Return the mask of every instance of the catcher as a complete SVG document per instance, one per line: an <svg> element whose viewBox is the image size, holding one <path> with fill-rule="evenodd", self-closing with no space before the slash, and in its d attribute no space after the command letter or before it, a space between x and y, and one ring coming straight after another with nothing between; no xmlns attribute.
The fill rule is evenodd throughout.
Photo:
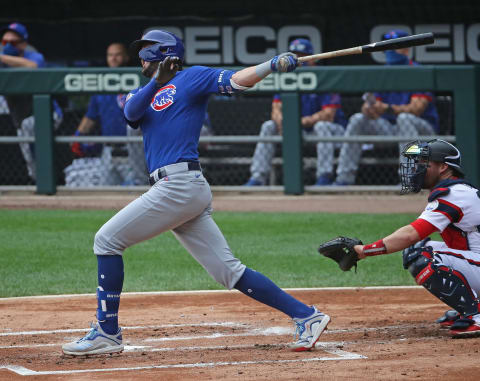
<svg viewBox="0 0 480 381"><path fill-rule="evenodd" d="M339 237L321 245L319 249L320 253L337 261L342 270L346 271L355 266L358 260L373 256L391 253L403 250L403 265L412 275L418 284L422 286L453 309L448 311L437 321L441 326L450 328L451 337L474 336L480 334L480 307L479 303L480 287L480 191L466 181L461 166L461 155L458 149L446 141L436 139L426 142L415 141L406 145L402 153L406 160L401 166L402 193L417 193L422 189L429 189L428 204L420 216L410 224L402 227L386 237L368 245L363 245L361 241L346 237ZM430 240L429 236L437 230L445 242Z"/></svg>

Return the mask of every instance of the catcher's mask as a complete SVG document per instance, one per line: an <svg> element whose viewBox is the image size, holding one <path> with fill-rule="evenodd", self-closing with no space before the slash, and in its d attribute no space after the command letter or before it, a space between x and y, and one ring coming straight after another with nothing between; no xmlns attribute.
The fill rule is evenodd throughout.
<svg viewBox="0 0 480 381"><path fill-rule="evenodd" d="M142 36L142 38L133 42L130 46L130 50L133 54L138 56L145 61L151 62L158 61L163 61L167 56L178 57L183 63L184 57L184 46L182 40L172 33L161 30L150 30ZM147 47L143 47L146 41L147 42L155 43Z"/></svg>
<svg viewBox="0 0 480 381"><path fill-rule="evenodd" d="M430 161L446 163L453 171L455 176L463 179L464 175L461 165L461 156L459 150L451 144L443 140L437 139L426 142L414 141L407 144L402 151L402 155L407 159L405 163L400 163L400 172L402 187L401 194L414 193L418 193L423 187L427 170Z"/></svg>

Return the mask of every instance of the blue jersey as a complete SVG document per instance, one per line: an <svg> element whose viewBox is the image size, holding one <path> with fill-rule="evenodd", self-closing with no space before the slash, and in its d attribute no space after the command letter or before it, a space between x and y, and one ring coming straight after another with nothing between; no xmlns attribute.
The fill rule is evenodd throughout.
<svg viewBox="0 0 480 381"><path fill-rule="evenodd" d="M36 65L40 68L45 66L45 61L44 57L41 53L33 51L26 50L24 53L23 58L27 59L36 63L38 64Z"/></svg>
<svg viewBox="0 0 480 381"><path fill-rule="evenodd" d="M434 130L437 134L439 130L439 117L434 102L434 97L432 93L428 92L385 92L383 93L375 93L376 98L381 101L387 104L402 105L409 104L412 98L418 97L427 99L429 103L422 115L420 117L430 123ZM395 124L396 120L396 115L392 114L383 114L382 117L388 120L390 123Z"/></svg>
<svg viewBox="0 0 480 381"><path fill-rule="evenodd" d="M89 118L99 123L101 127L101 134L104 136L126 136L126 123L123 114L124 101L125 97L123 94L101 94L99 95L95 95L91 97L86 115Z"/></svg>
<svg viewBox="0 0 480 381"><path fill-rule="evenodd" d="M312 115L321 110L325 108L333 108L337 109L334 119L334 123L340 124L345 127L347 122L344 114L341 108L341 99L339 94L335 93L325 93L315 94L301 94L301 116L308 116ZM281 98L279 94L275 94L274 97L273 102L281 102Z"/></svg>
<svg viewBox="0 0 480 381"><path fill-rule="evenodd" d="M409 104L412 98L419 97L427 99L429 103L423 114L420 117L430 123L434 130L437 134L439 130L439 117L434 102L434 95L430 92L382 92L380 93L374 93L377 99L387 104L400 105ZM390 114L383 114L382 117L388 120L390 123L395 124L396 120L396 115ZM414 66L418 66L419 64L409 59L408 65Z"/></svg>
<svg viewBox="0 0 480 381"><path fill-rule="evenodd" d="M188 69L178 72L163 88L157 89L143 115L138 121L129 121L132 126L138 125L142 129L145 155L149 172L169 164L188 161L194 162L198 161L198 144L201 128L205 118L209 95L213 93L226 93L222 85L235 73L229 70L217 69L200 66L194 66ZM127 97L127 106L132 97L145 87L141 87L132 91ZM151 85L152 80L146 87Z"/></svg>

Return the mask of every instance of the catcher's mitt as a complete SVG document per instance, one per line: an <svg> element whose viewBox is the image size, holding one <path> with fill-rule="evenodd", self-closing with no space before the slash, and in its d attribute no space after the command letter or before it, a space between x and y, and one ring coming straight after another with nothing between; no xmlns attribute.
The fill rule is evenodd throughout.
<svg viewBox="0 0 480 381"><path fill-rule="evenodd" d="M356 245L363 245L362 241L355 238L351 238L347 237L339 236L320 245L318 249L318 252L328 258L332 259L338 263L341 270L348 271L355 265L355 272L357 267L358 256L353 247Z"/></svg>

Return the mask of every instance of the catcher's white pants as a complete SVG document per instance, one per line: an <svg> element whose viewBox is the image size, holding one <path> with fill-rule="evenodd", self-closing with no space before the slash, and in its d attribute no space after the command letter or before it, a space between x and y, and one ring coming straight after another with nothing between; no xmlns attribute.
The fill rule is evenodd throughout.
<svg viewBox="0 0 480 381"><path fill-rule="evenodd" d="M167 177L160 180L141 196L126 206L101 227L95 236L94 251L95 255L122 255L125 249L135 244L154 237L166 231L171 230L177 239L206 270L215 280L229 289L233 288L243 274L245 267L232 253L223 235L211 216L212 210L211 204L212 196L209 184L200 171L188 171L186 162L167 166ZM158 251L167 258L170 253L163 252L160 246Z"/></svg>
<svg viewBox="0 0 480 381"><path fill-rule="evenodd" d="M433 127L425 120L409 113L402 113L397 116L396 125L392 125L389 121L383 118L374 119L370 119L362 113L357 113L350 117L344 136L370 135L397 136L410 136L415 137L421 135L434 135ZM337 181L352 184L355 182L355 175L358 168L362 150L362 143L343 143L340 151L339 162L337 170ZM405 143L400 143L399 146L400 154Z"/></svg>
<svg viewBox="0 0 480 381"><path fill-rule="evenodd" d="M449 248L444 242L438 241L427 241L426 246L432 246L434 253L434 260L436 264L442 264L455 270L462 274L469 284L476 297L480 296L480 254L472 251L458 250Z"/></svg>
<svg viewBox="0 0 480 381"><path fill-rule="evenodd" d="M252 178L265 183L272 168L272 162L275 152L275 143L258 142L256 146L250 169ZM323 174L333 172L334 143L323 143L321 142L317 144L317 177ZM343 135L344 129L341 125L329 122L322 121L315 124L313 130L309 132L305 130L301 130L303 134L315 134L319 136L333 136ZM261 125L260 137L274 136L279 134L277 126L273 120L268 120Z"/></svg>

